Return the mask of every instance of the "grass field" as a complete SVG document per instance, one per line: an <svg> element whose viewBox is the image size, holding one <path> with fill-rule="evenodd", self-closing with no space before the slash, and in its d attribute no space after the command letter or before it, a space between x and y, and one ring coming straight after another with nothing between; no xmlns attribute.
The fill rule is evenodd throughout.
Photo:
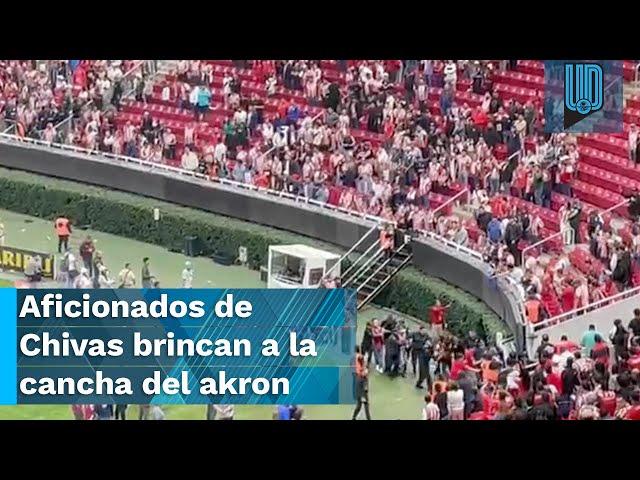
<svg viewBox="0 0 640 480"><path fill-rule="evenodd" d="M180 285L180 276L184 263L188 258L183 255L169 252L163 248L95 231L76 231L72 237L72 245L76 247L88 232L96 241L96 248L103 252L106 264L114 276L126 262L130 262L134 272L139 279L143 256L151 257L151 273L158 277L163 287L176 287ZM391 379L373 372L370 381L371 414L376 419L419 419L423 393L415 388L410 380L401 378ZM51 222L0 210L0 222L6 226L6 245L44 252L53 252L57 248ZM259 273L239 266L222 267L205 258L188 259L193 263L195 273L194 288L260 288L266 285L260 281ZM72 419L70 406L28 406L0 406L0 419ZM307 419L349 419L353 409L351 405L330 406L318 405L304 405ZM205 419L206 406L165 406L165 412L168 419ZM244 406L236 406L236 419L270 419L273 408L269 406ZM361 328L367 320L387 313L375 308L369 308L358 314L358 324ZM0 277L0 287L12 286L14 277L5 274ZM129 416L137 418L137 407L130 407Z"/></svg>

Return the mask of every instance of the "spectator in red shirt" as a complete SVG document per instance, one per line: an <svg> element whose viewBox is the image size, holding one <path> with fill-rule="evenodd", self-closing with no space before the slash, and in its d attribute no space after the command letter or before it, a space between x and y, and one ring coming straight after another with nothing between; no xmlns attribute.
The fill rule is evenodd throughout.
<svg viewBox="0 0 640 480"><path fill-rule="evenodd" d="M630 356L627 361L626 363L629 369L632 370L636 369L640 369L640 354L635 354L637 355Z"/></svg>
<svg viewBox="0 0 640 480"><path fill-rule="evenodd" d="M617 404L617 401L615 392L609 390L605 390L599 393L599 399L600 415L602 418L607 417L614 418Z"/></svg>
<svg viewBox="0 0 640 480"><path fill-rule="evenodd" d="M466 370L467 366L463 355L461 353L457 353L453 361L452 362L450 374L450 379L457 381L461 373Z"/></svg>
<svg viewBox="0 0 640 480"><path fill-rule="evenodd" d="M626 420L640 420L640 390L635 390L631 395L631 407L627 411L624 418Z"/></svg>
<svg viewBox="0 0 640 480"><path fill-rule="evenodd" d="M563 395L563 382L560 375L555 371L552 366L547 366L545 370L547 384L555 387L558 396Z"/></svg>
<svg viewBox="0 0 640 480"><path fill-rule="evenodd" d="M430 315L430 319L432 326L436 331L441 332L446 326L445 315L447 310L450 306L450 304L443 306L438 298L435 304L431 309Z"/></svg>
<svg viewBox="0 0 640 480"><path fill-rule="evenodd" d="M565 286L563 290L561 295L562 303L562 307L564 312L568 312L574 309L575 301L575 290L573 286L570 281L565 281Z"/></svg>
<svg viewBox="0 0 640 480"><path fill-rule="evenodd" d="M610 350L607 344L599 334L596 334L594 338L595 342L596 342L594 346L591 350L591 357L596 363L600 363L604 364L605 368L609 368L610 356Z"/></svg>
<svg viewBox="0 0 640 480"><path fill-rule="evenodd" d="M560 341L555 344L555 353L559 355L563 354L564 352L568 351L572 353L582 348L576 343L572 341L569 341L566 335L562 335Z"/></svg>
<svg viewBox="0 0 640 480"><path fill-rule="evenodd" d="M384 329L382 328L378 319L373 319L372 333L373 341L374 357L376 366L376 370L380 373L383 371L383 367L382 352L384 344Z"/></svg>

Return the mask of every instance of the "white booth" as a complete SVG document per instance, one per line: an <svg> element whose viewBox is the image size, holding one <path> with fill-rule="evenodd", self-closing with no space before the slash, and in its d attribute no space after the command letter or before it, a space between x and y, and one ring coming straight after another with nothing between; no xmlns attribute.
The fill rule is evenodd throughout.
<svg viewBox="0 0 640 480"><path fill-rule="evenodd" d="M269 247L267 288L318 288L325 273L331 269L331 277L340 276L339 255L297 243L296 245L281 245Z"/></svg>

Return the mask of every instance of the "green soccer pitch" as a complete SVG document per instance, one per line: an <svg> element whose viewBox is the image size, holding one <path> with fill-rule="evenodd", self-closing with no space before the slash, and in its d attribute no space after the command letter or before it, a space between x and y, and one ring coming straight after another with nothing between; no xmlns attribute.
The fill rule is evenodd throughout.
<svg viewBox="0 0 640 480"><path fill-rule="evenodd" d="M113 279L126 262L130 262L133 270L139 280L143 257L149 256L152 274L158 278L162 287L179 287L182 269L186 260L191 260L195 273L194 288L259 288L267 286L259 278L259 273L240 266L220 266L205 258L189 258L157 246L95 231L75 230L70 243L75 251L83 238L89 233L96 241L96 248L102 252ZM392 379L377 373L372 367L370 381L371 414L374 419L419 419L424 391L415 389L413 377ZM4 223L6 234L5 245L45 252L53 252L58 248L52 222L36 218L0 210L0 223ZM70 406L37 406L23 405L19 406L0 406L0 419L73 419ZM303 405L306 419L350 419L353 409L352 405L325 406L321 405ZM170 405L163 406L167 420L197 420L206 418L206 406L190 406ZM235 411L235 419L270 420L275 407L267 406L237 405ZM383 318L388 312L375 308L368 308L358 314L359 335L366 320L376 317ZM14 280L20 277L0 273L0 287L12 286ZM131 406L127 412L128 418L137 418L138 406ZM405 319L409 324L414 323L409 319ZM360 419L365 415L361 411Z"/></svg>

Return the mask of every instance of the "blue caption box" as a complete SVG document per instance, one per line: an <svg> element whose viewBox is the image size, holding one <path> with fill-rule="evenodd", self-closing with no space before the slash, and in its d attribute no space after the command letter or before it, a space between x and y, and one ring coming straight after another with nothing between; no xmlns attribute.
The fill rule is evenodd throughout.
<svg viewBox="0 0 640 480"><path fill-rule="evenodd" d="M354 402L353 360L356 338L356 308L355 291L340 289L222 289L22 290L0 289L4 306L1 337L0 402L4 404L74 404L78 403L179 404L341 404ZM273 355L276 344L280 354Z"/></svg>

